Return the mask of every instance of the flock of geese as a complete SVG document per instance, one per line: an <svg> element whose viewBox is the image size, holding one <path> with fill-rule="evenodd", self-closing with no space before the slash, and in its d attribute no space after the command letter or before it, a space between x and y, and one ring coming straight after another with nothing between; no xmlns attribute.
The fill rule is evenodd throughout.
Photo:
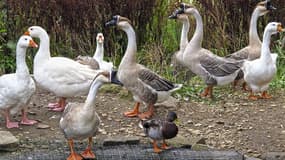
<svg viewBox="0 0 285 160"><path fill-rule="evenodd" d="M35 82L40 87L53 93L59 98L58 102L48 104L49 109L55 111L64 111L59 123L64 135L68 141L71 152L67 160L78 160L83 158L95 158L95 154L92 151L92 137L95 136L100 124L100 118L96 112L95 99L100 86L107 83L114 83L122 86L132 93L135 103L134 110L123 113L127 117L139 117L142 121L141 125L146 135L153 139L154 152L159 153L163 149L169 148L164 140L175 137L178 133L178 129L175 123L177 116L175 112L169 112L166 118L161 120L155 119L150 119L154 113L154 105L158 102L162 102L168 99L171 93L181 88L182 84L175 84L164 78L142 65L136 62L137 45L136 42L136 34L128 18L117 15L105 24L108 26L116 26L121 29L127 34L128 42L127 48L119 66L117 71L113 69L113 63L104 61L104 37L101 32L96 36L97 44L96 52L93 57L79 56L74 60L64 57L51 57L50 52L50 41L47 33L41 26L33 26L28 28L24 35L20 37L17 43L16 54L16 73L2 75L0 78L0 109L5 118L7 128L19 128L19 123L11 121L10 115L22 111L22 118L20 124L27 125L32 125L38 122L27 118L27 107L32 96L36 91ZM176 59L180 64L189 69L201 78L207 86L201 96L208 97L212 97L212 90L215 85L223 85L242 80L249 86L250 90L249 98L253 100L260 98L270 98L270 96L266 91L272 78L276 73L276 64L277 54L271 53L269 48L271 35L284 31L280 23L276 22L268 23L264 30L263 41L259 39L257 31L257 18L275 9L268 0L259 3L255 8L251 18L249 36L249 45L238 51L225 57L220 57L214 54L210 51L202 47L203 35L203 25L202 18L196 7L190 4L181 3L178 9L175 10L169 18L174 19L183 23L180 44L180 49L174 55ZM31 37L39 38L40 42L39 48L34 58L33 69L34 79L30 76L28 68L25 61L26 51L28 47L38 47ZM73 148L73 140L85 139L88 138L88 145L85 151L80 155L75 152ZM188 41L188 32L190 26L188 16L190 15L194 16L196 23L195 33L190 41ZM84 103L67 103L66 98L82 95L88 95ZM139 108L142 103L148 107L147 111L143 113L139 112ZM163 141L161 148L157 146L158 139ZM257 92L261 92L261 96L256 95Z"/></svg>

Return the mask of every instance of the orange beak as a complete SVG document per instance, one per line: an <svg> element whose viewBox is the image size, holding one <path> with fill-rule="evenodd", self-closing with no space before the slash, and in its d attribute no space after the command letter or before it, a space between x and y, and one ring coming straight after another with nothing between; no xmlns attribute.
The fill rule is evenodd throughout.
<svg viewBox="0 0 285 160"><path fill-rule="evenodd" d="M34 48L38 48L38 45L32 40L29 41L29 46Z"/></svg>
<svg viewBox="0 0 285 160"><path fill-rule="evenodd" d="M283 32L285 30L283 29L281 24L278 24L277 29L278 32Z"/></svg>
<svg viewBox="0 0 285 160"><path fill-rule="evenodd" d="M26 35L30 36L30 35L29 31L27 31L23 34Z"/></svg>

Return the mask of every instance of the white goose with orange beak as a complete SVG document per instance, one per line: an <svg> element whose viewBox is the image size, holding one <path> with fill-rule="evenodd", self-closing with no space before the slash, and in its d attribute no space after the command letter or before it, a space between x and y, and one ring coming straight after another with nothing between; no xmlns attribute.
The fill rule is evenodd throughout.
<svg viewBox="0 0 285 160"><path fill-rule="evenodd" d="M39 47L33 40L30 36L22 35L18 41L16 51L16 73L5 74L0 77L0 112L4 115L6 122L6 128L19 128L18 122L12 122L10 118L10 113L14 114L21 110L22 114L22 119L20 124L28 125L32 125L38 122L37 121L28 119L27 116L27 106L29 103L32 96L35 92L36 88L34 80L31 77L25 60L26 56L26 51L28 47Z"/></svg>
<svg viewBox="0 0 285 160"><path fill-rule="evenodd" d="M270 46L269 48L271 35L284 31L281 24L282 23L272 22L266 26L263 36L263 40L261 50L261 57L252 61L247 61L243 64L242 69L244 73L244 79L251 89L251 92L248 99L256 100L260 97L253 95L258 92L262 92L261 97L262 98L267 99L272 97L267 93L267 90L271 81L275 75L277 70L276 66L277 54L273 53L270 52Z"/></svg>

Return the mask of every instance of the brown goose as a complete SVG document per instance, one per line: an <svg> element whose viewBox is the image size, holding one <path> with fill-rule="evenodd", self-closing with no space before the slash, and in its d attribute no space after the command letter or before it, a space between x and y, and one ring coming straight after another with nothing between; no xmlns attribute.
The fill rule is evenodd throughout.
<svg viewBox="0 0 285 160"><path fill-rule="evenodd" d="M137 51L136 36L133 27L132 27L129 19L116 15L112 20L106 23L106 26L117 26L121 29L127 33L128 40L128 44L127 49L123 57L119 66L117 75L119 80L133 95L134 99L136 102L134 110L130 112L125 112L124 115L130 117L139 116L140 119L149 118L153 115L154 111L154 104L157 102L161 102L166 100L170 95L174 91L182 87L182 84L177 85L163 78L157 74L140 64L136 63L136 57L135 55ZM148 107L148 111L144 113L140 114L139 109L140 103L145 103Z"/></svg>
<svg viewBox="0 0 285 160"><path fill-rule="evenodd" d="M201 95L204 97L208 96L212 97L212 92L213 86L218 85L224 85L234 81L243 63L242 61L237 61L218 56L214 54L210 51L202 47L203 33L203 25L202 18L198 11L194 6L189 4L181 3L180 8L178 14L186 14L193 15L196 20L196 27L194 35L190 41L187 45L183 54L183 64L187 66L190 70L201 78L206 83L207 87Z"/></svg>

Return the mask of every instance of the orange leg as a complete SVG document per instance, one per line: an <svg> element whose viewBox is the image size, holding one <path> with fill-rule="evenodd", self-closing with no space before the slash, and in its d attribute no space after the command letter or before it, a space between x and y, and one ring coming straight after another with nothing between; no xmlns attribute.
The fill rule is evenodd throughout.
<svg viewBox="0 0 285 160"><path fill-rule="evenodd" d="M258 98L258 97L254 95L253 91L251 89L250 94L248 98L251 100L257 100Z"/></svg>
<svg viewBox="0 0 285 160"><path fill-rule="evenodd" d="M6 126L8 129L13 128L19 128L18 122L11 122L10 119L10 110L8 109L6 109L4 113L5 114L6 122Z"/></svg>
<svg viewBox="0 0 285 160"><path fill-rule="evenodd" d="M85 151L82 153L81 154L84 158L85 159L95 159L96 157L94 153L93 153L91 149L92 143L92 137L89 137L88 140L88 145Z"/></svg>
<svg viewBox="0 0 285 160"><path fill-rule="evenodd" d="M28 125L32 125L37 123L37 121L36 120L32 120L27 118L27 114L26 109L22 109L22 117L21 124Z"/></svg>
<svg viewBox="0 0 285 160"><path fill-rule="evenodd" d="M154 105L152 104L151 103L148 107L148 111L138 115L140 119L147 119L151 118L154 112Z"/></svg>
<svg viewBox="0 0 285 160"><path fill-rule="evenodd" d="M238 85L239 80L238 82L238 80L234 80L234 82L232 84L233 89L235 90L237 85Z"/></svg>
<svg viewBox="0 0 285 160"><path fill-rule="evenodd" d="M155 152L156 153L160 153L162 150L159 148L158 147L155 139L153 142L154 153Z"/></svg>
<svg viewBox="0 0 285 160"><path fill-rule="evenodd" d="M68 140L68 141L70 148L71 153L70 154L68 158L66 159L69 160L82 160L83 159L79 154L75 153L73 144L73 140L72 139Z"/></svg>
<svg viewBox="0 0 285 160"><path fill-rule="evenodd" d="M162 149L170 149L172 147L170 147L166 144L165 140L163 140Z"/></svg>
<svg viewBox="0 0 285 160"><path fill-rule="evenodd" d="M203 97L207 97L208 95L211 99L213 96L212 92L213 90L213 86L212 85L208 85L205 89L203 93L200 95Z"/></svg>
<svg viewBox="0 0 285 160"><path fill-rule="evenodd" d="M242 85L242 89L245 91L249 91L249 89L247 89L247 85L246 82L243 82Z"/></svg>
<svg viewBox="0 0 285 160"><path fill-rule="evenodd" d="M140 104L138 101L135 105L134 110L132 111L126 112L125 111L124 116L129 117L135 117L139 115L139 108Z"/></svg>
<svg viewBox="0 0 285 160"><path fill-rule="evenodd" d="M266 92L268 91L263 91L261 97L261 98L266 99L270 99L272 97Z"/></svg>
<svg viewBox="0 0 285 160"><path fill-rule="evenodd" d="M66 98L62 97L61 97L57 103L51 103L48 105L49 109L50 107L52 111L60 112L64 111L65 107L67 103L66 102Z"/></svg>

